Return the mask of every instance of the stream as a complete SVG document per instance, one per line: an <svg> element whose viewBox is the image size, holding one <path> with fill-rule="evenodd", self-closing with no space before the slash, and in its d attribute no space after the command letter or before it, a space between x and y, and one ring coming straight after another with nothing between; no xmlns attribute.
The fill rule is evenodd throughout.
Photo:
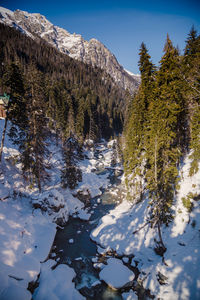
<svg viewBox="0 0 200 300"><path fill-rule="evenodd" d="M70 218L64 229L58 229L53 246L53 254L58 264L67 264L75 270L76 276L74 280L76 289L85 297L88 299L93 299L97 300L103 299L107 300L112 299L118 300L123 299L120 292L112 290L103 282L99 281L99 275L100 269L94 268L93 264L97 256L97 244L90 239L90 233L98 224L99 220L118 204L121 201L120 196L121 195L120 186L121 180L114 173L113 169L96 170L96 174L100 174L108 172L110 183L108 189L102 191L102 195L91 199L90 202L90 206L88 212L92 214L88 222L75 217L70 217ZM110 193L111 188L118 192L116 193Z"/></svg>

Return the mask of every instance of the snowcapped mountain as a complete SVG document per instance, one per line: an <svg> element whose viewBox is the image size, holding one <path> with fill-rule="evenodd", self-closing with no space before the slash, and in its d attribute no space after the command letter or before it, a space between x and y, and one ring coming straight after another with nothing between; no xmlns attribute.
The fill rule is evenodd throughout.
<svg viewBox="0 0 200 300"><path fill-rule="evenodd" d="M55 26L39 13L30 13L19 10L13 12L0 6L0 22L12 27L14 27L34 39L38 36L43 39L63 53L68 55L73 58L103 69L115 80L115 82L123 88L128 90L132 93L138 88L140 81L140 76L131 73L123 68L118 62L115 56L100 42L94 38L88 41L84 40L82 36L78 34L71 34L67 31L57 26Z"/></svg>

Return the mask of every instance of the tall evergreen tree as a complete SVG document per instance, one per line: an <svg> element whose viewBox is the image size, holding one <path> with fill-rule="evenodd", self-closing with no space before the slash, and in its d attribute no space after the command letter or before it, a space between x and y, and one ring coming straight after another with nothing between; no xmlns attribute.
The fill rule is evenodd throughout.
<svg viewBox="0 0 200 300"><path fill-rule="evenodd" d="M182 143L181 137L184 131L184 127L181 118L185 107L184 98L182 94L182 79L180 69L180 58L177 51L173 46L171 41L167 35L166 43L164 49L164 54L160 62L160 68L157 75L154 99L151 103L149 109L149 115L147 152L148 168L146 175L147 182L147 186L150 192L152 208L152 218L154 225L158 227L158 230L160 239L159 243L163 250L165 249L162 239L160 227L163 222L167 223L171 218L170 208L174 197L175 186L178 180L178 172L177 167L179 159L181 155Z"/></svg>
<svg viewBox="0 0 200 300"><path fill-rule="evenodd" d="M193 26L187 38L186 45L183 60L183 67L182 67L185 78L186 85L185 92L188 108L189 140L190 138L189 146L192 151L190 157L192 161L190 171L190 175L192 175L198 171L200 159L200 137L199 139L200 133L200 36L197 35L197 31L196 31Z"/></svg>
<svg viewBox="0 0 200 300"><path fill-rule="evenodd" d="M153 64L150 59L150 56L144 43L142 43L139 54L140 55L139 66L141 74L141 84L139 90L137 94L134 98L131 107L129 115L129 119L127 123L126 136L126 145L124 153L125 161L125 172L128 179L127 183L131 191L132 196L140 199L142 198L144 183L144 169L146 158L145 150L146 146L146 129L148 118L148 108L152 97L154 86L154 78L155 68Z"/></svg>
<svg viewBox="0 0 200 300"><path fill-rule="evenodd" d="M25 178L27 178L31 184L36 183L40 191L41 191L42 182L48 177L46 170L47 164L45 160L47 153L46 140L48 132L47 129L47 119L45 113L45 100L44 83L44 79L42 75L36 68L34 64L31 64L26 75L27 80L26 85L26 94L28 121L28 128L26 132L26 139L25 143L21 146L22 154L21 159L23 167L22 167Z"/></svg>
<svg viewBox="0 0 200 300"><path fill-rule="evenodd" d="M72 133L71 133L69 138L66 141L63 146L63 159L64 163L61 174L61 181L63 188L65 188L70 187L68 188L73 189L77 186L78 182L82 181L82 173L80 169L79 169L76 164L78 158L79 160L81 156L81 148L78 142L75 138Z"/></svg>
<svg viewBox="0 0 200 300"><path fill-rule="evenodd" d="M84 122L85 106L85 101L83 97L81 97L78 103L78 110L76 120L76 132L79 137L79 138L83 138L84 130Z"/></svg>

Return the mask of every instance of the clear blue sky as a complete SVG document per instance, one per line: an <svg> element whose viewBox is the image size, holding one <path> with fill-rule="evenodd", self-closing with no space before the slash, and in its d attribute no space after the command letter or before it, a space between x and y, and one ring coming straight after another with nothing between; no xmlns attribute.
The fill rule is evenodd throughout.
<svg viewBox="0 0 200 300"><path fill-rule="evenodd" d="M65 0L53 0L55 1L37 0L0 0L0 5L12 10L21 9L32 13L38 12L46 16L48 20L54 24L66 29L71 33L75 32L80 34L87 40L94 38L98 39L112 51L117 58L120 64L130 71L138 74L138 51L142 40L146 44L150 54L154 63L157 65L163 53L162 52L167 33L176 47L177 44L182 51L184 48L186 38L193 24L200 34L200 0L167 0L142 0L133 1L121 0L110 1L108 0L79 0L73 1Z"/></svg>

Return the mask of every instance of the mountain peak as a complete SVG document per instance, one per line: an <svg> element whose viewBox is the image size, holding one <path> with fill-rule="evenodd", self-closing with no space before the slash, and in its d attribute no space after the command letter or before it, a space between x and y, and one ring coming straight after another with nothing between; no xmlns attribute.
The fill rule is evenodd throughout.
<svg viewBox="0 0 200 300"><path fill-rule="evenodd" d="M0 12L2 15L5 14L9 15L13 15L13 11L10 10L0 6Z"/></svg>
<svg viewBox="0 0 200 300"><path fill-rule="evenodd" d="M66 30L54 25L39 13L29 13L18 9L13 12L0 6L0 22L10 26L14 27L34 39L37 36L43 39L51 45L63 53L68 55L73 58L103 69L113 78L116 83L124 89L128 89L132 94L138 87L140 82L140 78L126 71L118 62L115 56L101 42L94 38L90 39L89 42L83 39L82 35L74 33L72 34Z"/></svg>

